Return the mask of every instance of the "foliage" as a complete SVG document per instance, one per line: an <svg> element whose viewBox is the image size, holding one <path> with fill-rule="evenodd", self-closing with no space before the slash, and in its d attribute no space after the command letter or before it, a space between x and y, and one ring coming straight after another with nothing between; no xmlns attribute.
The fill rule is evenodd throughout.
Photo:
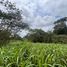
<svg viewBox="0 0 67 67"><path fill-rule="evenodd" d="M10 45L9 45L5 47L0 48L0 66L3 67L67 67L67 45L63 44L50 44L38 43L34 44L36 43L25 42L21 42L17 41L15 42L11 42Z"/></svg>
<svg viewBox="0 0 67 67"><path fill-rule="evenodd" d="M25 39L27 39L29 41L34 42L47 43L67 43L67 35L57 35L50 31L46 32L42 31L44 30L38 29L34 29L36 30L31 30L33 31L26 36L25 35Z"/></svg>
<svg viewBox="0 0 67 67"><path fill-rule="evenodd" d="M23 38L21 38L18 34L14 34L16 35L10 37L10 40L23 40Z"/></svg>
<svg viewBox="0 0 67 67"><path fill-rule="evenodd" d="M10 2L8 0L6 1L2 1L0 4L6 8L5 10L7 11L5 12L1 10L0 11L0 17L1 21L0 26L1 31L2 29L6 29L12 33L16 34L19 30L20 32L20 29L24 29L24 28L28 27L28 25L22 21L22 15L21 10L18 9L15 4Z"/></svg>
<svg viewBox="0 0 67 67"><path fill-rule="evenodd" d="M4 44L8 43L10 39L10 32L9 32L6 30L0 30L0 44ZM0 45L0 46L1 46L2 45Z"/></svg>
<svg viewBox="0 0 67 67"><path fill-rule="evenodd" d="M67 24L66 26L67 17L63 17L65 18L61 18L61 19L56 21L55 23L54 21L55 26L54 27L54 31L53 32L58 35L65 35L63 34L67 35Z"/></svg>
<svg viewBox="0 0 67 67"><path fill-rule="evenodd" d="M52 42L55 43L66 43L67 45L67 35L54 35L52 39Z"/></svg>
<svg viewBox="0 0 67 67"><path fill-rule="evenodd" d="M21 31L22 29L28 28L28 24L24 23L22 19L22 13L21 13L21 10L18 9L14 3L11 3L10 1L7 0L2 0L0 1L0 5L6 9L4 9L5 11L4 11L0 9L0 29L1 31L0 31L0 36L1 38L0 38L0 45L2 40L2 43L7 42L7 40L9 40L10 37L13 37L13 38L20 38L19 35L17 35L17 32ZM10 35L8 35L9 33ZM6 33L6 36L5 33ZM5 32L5 31L7 31ZM2 33L4 33L2 34ZM7 32L7 33L6 32Z"/></svg>
<svg viewBox="0 0 67 67"><path fill-rule="evenodd" d="M47 38L45 37L47 33L40 29L35 29L30 32L32 33L30 33L26 36L24 37L26 38L30 41L35 42L45 42L43 41Z"/></svg>
<svg viewBox="0 0 67 67"><path fill-rule="evenodd" d="M24 37L30 41L35 42L43 42L48 43L52 43L52 39L53 33L49 31L50 32L44 32L43 30L39 29L33 29L35 30L31 30L33 31L26 36Z"/></svg>

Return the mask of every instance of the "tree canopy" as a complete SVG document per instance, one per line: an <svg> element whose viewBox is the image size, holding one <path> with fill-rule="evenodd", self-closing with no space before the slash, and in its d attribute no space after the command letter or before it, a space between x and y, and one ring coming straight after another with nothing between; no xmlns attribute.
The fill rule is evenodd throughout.
<svg viewBox="0 0 67 67"><path fill-rule="evenodd" d="M67 24L66 26L67 17L63 17L65 18L62 18L58 20L55 22L53 23L55 24L54 29L54 33L57 34L61 34L59 35L66 34L67 34Z"/></svg>
<svg viewBox="0 0 67 67"><path fill-rule="evenodd" d="M9 0L6 1L2 0L1 2L0 0L0 4L5 7L7 11L5 12L1 10L0 11L0 20L1 18L0 26L0 30L5 30L5 29L11 32L12 33L16 33L22 29L29 27L27 26L29 25L23 22L22 14L21 10L20 10L15 6L17 5L13 5L15 4L8 1Z"/></svg>
<svg viewBox="0 0 67 67"><path fill-rule="evenodd" d="M17 33L23 29L28 28L28 24L23 22L23 20L22 11L18 8L17 8L15 4L10 2L7 0L1 0L0 3L1 6L5 8L3 9L4 10L0 9L0 44L2 42L3 43L7 42L11 37L14 38L14 37L19 38L19 36L17 36Z"/></svg>

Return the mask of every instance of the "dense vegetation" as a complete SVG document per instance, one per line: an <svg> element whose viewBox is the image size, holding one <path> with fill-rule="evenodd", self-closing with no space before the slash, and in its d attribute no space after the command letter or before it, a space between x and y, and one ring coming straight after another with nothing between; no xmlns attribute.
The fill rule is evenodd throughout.
<svg viewBox="0 0 67 67"><path fill-rule="evenodd" d="M15 42L8 43L10 44L8 45L4 47L4 46L0 48L0 67L67 67L67 45L65 44L51 44L39 43L35 43L37 44L28 42L15 41Z"/></svg>
<svg viewBox="0 0 67 67"><path fill-rule="evenodd" d="M55 33L48 31L50 32L44 32L43 30L39 29L34 29L36 30L32 30L32 32L28 34L28 35L23 38L28 40L29 41L33 42L37 43L35 42L46 43L67 43L67 35L63 35L59 34L61 35L53 34Z"/></svg>

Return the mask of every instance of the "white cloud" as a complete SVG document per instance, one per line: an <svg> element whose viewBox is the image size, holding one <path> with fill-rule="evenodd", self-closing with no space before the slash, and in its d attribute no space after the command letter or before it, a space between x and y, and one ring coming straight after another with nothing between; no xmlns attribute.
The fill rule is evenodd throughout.
<svg viewBox="0 0 67 67"><path fill-rule="evenodd" d="M44 31L51 30L53 27L53 23L55 19L56 18L52 16L48 16L40 17L42 16L38 16L33 19L33 23L31 23L31 28L34 28L32 29L36 28L46 30Z"/></svg>
<svg viewBox="0 0 67 67"><path fill-rule="evenodd" d="M17 6L18 7L23 10L23 14L25 17L24 21L28 23L29 23L32 28L41 28L45 30L48 30L52 28L53 27L53 23L57 18L58 17L62 17L67 16L67 0L11 0L9 0L13 2L14 1L16 2Z"/></svg>
<svg viewBox="0 0 67 67"><path fill-rule="evenodd" d="M53 0L49 1L46 5L46 11L49 11L47 12L54 16L67 16L67 0Z"/></svg>

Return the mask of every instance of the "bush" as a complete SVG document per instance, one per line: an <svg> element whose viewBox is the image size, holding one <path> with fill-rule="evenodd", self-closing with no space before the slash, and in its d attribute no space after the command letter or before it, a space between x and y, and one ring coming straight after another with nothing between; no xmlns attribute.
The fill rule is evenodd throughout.
<svg viewBox="0 0 67 67"><path fill-rule="evenodd" d="M10 38L10 33L6 30L0 30L0 45L3 44L5 44L9 42Z"/></svg>
<svg viewBox="0 0 67 67"><path fill-rule="evenodd" d="M54 35L52 39L52 42L55 43L67 43L67 35Z"/></svg>

